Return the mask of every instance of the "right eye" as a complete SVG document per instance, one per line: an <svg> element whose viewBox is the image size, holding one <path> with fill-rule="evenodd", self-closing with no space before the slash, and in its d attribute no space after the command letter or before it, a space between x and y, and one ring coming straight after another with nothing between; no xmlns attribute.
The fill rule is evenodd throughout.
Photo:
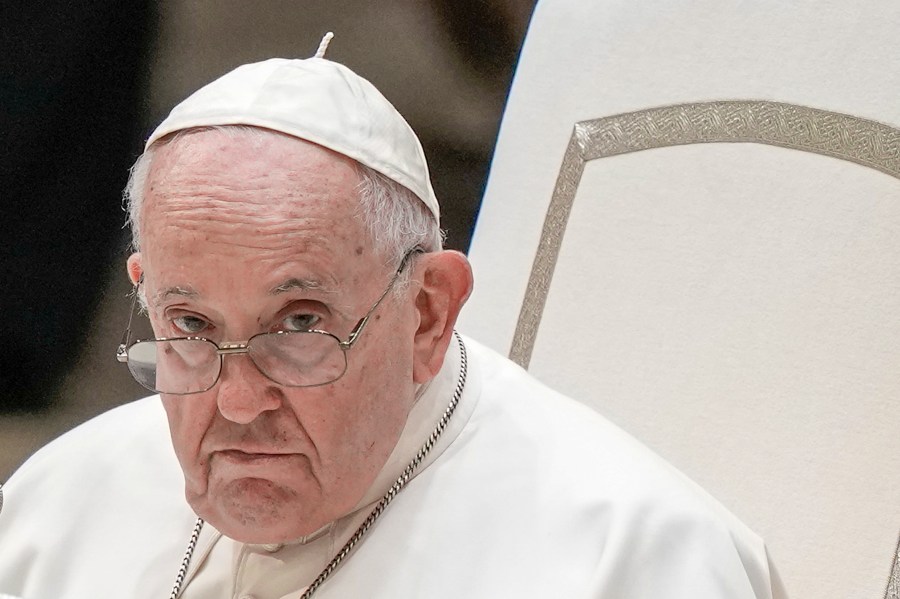
<svg viewBox="0 0 900 599"><path fill-rule="evenodd" d="M206 330L209 325L205 320L193 315L182 315L172 319L172 322L179 331L189 336L194 336Z"/></svg>

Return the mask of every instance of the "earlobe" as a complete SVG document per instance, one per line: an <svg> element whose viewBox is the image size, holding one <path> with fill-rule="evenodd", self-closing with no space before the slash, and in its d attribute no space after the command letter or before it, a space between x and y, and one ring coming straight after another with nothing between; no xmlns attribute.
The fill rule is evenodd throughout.
<svg viewBox="0 0 900 599"><path fill-rule="evenodd" d="M141 255L139 251L131 254L127 260L127 270L129 278L133 285L137 285L141 278L143 273L142 266Z"/></svg>
<svg viewBox="0 0 900 599"><path fill-rule="evenodd" d="M459 312L471 293L473 282L471 269L468 261L464 255L455 251L443 251L426 254L421 257L421 286L417 293L415 301L419 317L419 325L415 335L413 375L415 383L424 383L434 377L441 368Z"/></svg>

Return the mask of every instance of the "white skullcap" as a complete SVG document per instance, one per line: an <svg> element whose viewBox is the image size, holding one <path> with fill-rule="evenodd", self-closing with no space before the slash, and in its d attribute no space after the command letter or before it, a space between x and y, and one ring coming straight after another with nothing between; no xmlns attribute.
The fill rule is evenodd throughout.
<svg viewBox="0 0 900 599"><path fill-rule="evenodd" d="M427 164L421 144L412 129L390 102L370 83L343 65L321 58L303 59L272 59L239 67L203 87L176 106L150 136L144 148L170 133L189 128L224 125L249 125L277 131L320 145L356 160L406 187L421 199L439 221L439 206L430 181Z"/></svg>

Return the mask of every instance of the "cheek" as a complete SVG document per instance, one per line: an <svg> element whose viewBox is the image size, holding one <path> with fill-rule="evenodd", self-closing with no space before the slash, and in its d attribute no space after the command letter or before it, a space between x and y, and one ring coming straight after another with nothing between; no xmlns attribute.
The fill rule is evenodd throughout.
<svg viewBox="0 0 900 599"><path fill-rule="evenodd" d="M363 362L360 355L350 353L351 365L344 377L333 385L323 389L314 397L301 393L291 399L297 419L301 422L326 463L344 462L350 457L355 462L377 445L391 442L403 424L411 402L412 392L403 385L404 376L396 361L383 355ZM352 359L357 357L357 364L353 365Z"/></svg>
<svg viewBox="0 0 900 599"><path fill-rule="evenodd" d="M206 408L207 404L216 405L204 394L197 394L189 397L177 396L163 396L163 404L167 414L172 442L177 457L187 477L192 478L207 468L206 457L200 454L201 443L211 422L213 412Z"/></svg>
<svg viewBox="0 0 900 599"><path fill-rule="evenodd" d="M377 358L362 364L351 381L357 391L345 394L347 404L343 406L347 421L352 421L352 425L344 433L356 440L356 450L367 451L377 444L386 444L392 447L404 425L414 397L414 389L411 382L411 364L388 352L381 352Z"/></svg>

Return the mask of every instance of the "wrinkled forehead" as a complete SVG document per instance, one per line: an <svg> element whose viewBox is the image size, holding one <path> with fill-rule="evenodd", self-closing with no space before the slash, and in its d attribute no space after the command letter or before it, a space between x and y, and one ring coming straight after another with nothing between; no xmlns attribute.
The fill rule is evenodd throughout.
<svg viewBox="0 0 900 599"><path fill-rule="evenodd" d="M154 149L146 184L146 191L140 226L144 252L159 253L161 247L182 244L189 238L195 243L204 242L209 251L228 253L239 247L272 250L289 246L298 251L306 251L313 245L369 247L371 236L366 234L359 196L360 171L353 160L312 143L269 131L233 131L216 129L191 132L177 136Z"/></svg>
<svg viewBox="0 0 900 599"><path fill-rule="evenodd" d="M287 214L312 214L321 219L332 213L335 220L359 216L359 166L354 160L310 142L272 131L248 127L221 127L178 132L152 149L145 191L145 216L152 214L154 209L185 210L201 206L227 213L252 205L261 217L279 218ZM147 233L152 234L152 227L147 227Z"/></svg>

